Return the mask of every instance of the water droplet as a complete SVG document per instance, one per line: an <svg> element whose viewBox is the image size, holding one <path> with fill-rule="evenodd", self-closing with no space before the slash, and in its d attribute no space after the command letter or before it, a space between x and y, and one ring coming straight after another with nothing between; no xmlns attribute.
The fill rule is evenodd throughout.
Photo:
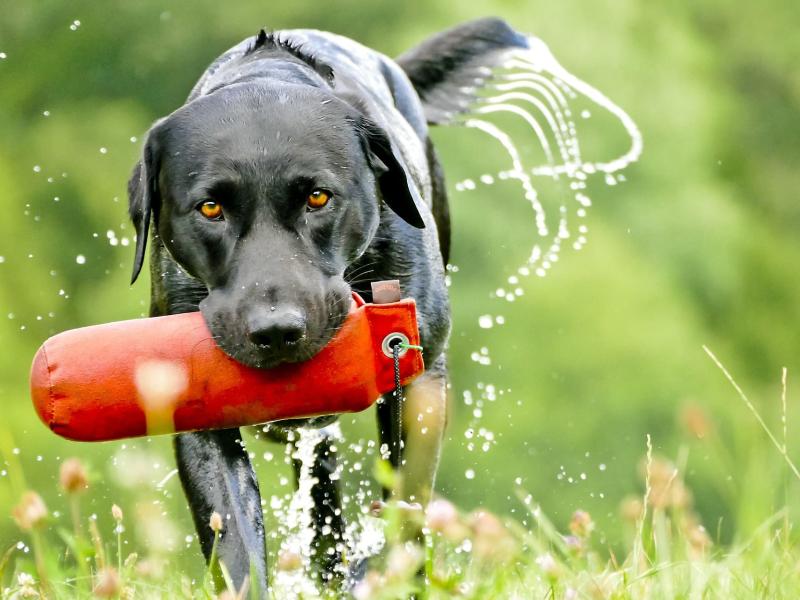
<svg viewBox="0 0 800 600"><path fill-rule="evenodd" d="M479 317L479 326L484 329L488 329L492 327L493 323L491 315L486 314Z"/></svg>
<svg viewBox="0 0 800 600"><path fill-rule="evenodd" d="M102 154L107 154L108 151L106 147L100 147L99 152Z"/></svg>
<svg viewBox="0 0 800 600"><path fill-rule="evenodd" d="M475 471L472 469L468 469L465 471L465 475L466 479L471 480L475 479Z"/></svg>
<svg viewBox="0 0 800 600"><path fill-rule="evenodd" d="M75 31L81 26L81 24L80 20L75 19L69 26L70 30Z"/></svg>
<svg viewBox="0 0 800 600"><path fill-rule="evenodd" d="M80 254L76 256L76 263L80 265L81 265L85 264L86 260L85 256L81 254Z"/></svg>

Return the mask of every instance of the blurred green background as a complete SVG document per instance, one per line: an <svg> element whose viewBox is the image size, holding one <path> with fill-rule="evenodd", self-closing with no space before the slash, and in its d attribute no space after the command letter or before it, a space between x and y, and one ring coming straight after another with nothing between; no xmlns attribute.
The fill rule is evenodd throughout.
<svg viewBox="0 0 800 600"><path fill-rule="evenodd" d="M591 181L588 244L580 253L567 247L548 277L523 279L524 294L511 303L490 296L527 257L534 239L533 217L517 186L505 182L464 194L453 191L455 181L509 167L497 144L478 132L453 128L434 131L450 185L454 226L452 292L454 312L451 358L453 413L438 482L439 491L467 509L483 506L524 519L516 492L524 488L560 526L577 507L589 510L612 546L620 541L618 507L623 496L642 490L638 467L649 432L657 453L681 460L700 515L715 539L730 541L794 499L796 490L784 483L782 465L758 425L701 348L706 343L725 362L771 426L780 433L780 367L789 367L789 438L798 428L794 379L800 371L800 234L800 71L797 66L800 5L793 0L751 4L711 0L655 3L609 0L591 3L495 0L466 3L432 0L317 3L68 1L4 2L0 15L0 360L0 433L4 462L0 476L0 545L5 547L21 539L9 515L24 485L39 490L62 525L66 505L56 485L59 462L78 455L90 465L93 478L84 509L107 525L112 501L152 525L153 535L129 539L132 546L162 541L191 570L200 562L190 523L166 438L91 445L61 441L38 422L27 395L27 376L32 355L45 337L65 329L146 314L148 281L129 287L132 231L126 216L126 181L150 122L180 105L199 74L215 56L264 25L270 28L309 27L338 32L394 56L436 32L470 18L495 14L545 41L565 68L595 86L630 113L643 132L646 152L617 186ZM281 447L248 437L267 496L289 491ZM627 149L618 127L578 132L597 159ZM372 414L342 420L348 441L374 439ZM503 315L506 324L483 330L477 320L483 315ZM487 366L470 358L484 346L492 360ZM548 189L551 211L565 190ZM353 494L364 470L347 478ZM360 500L378 497L373 485Z"/></svg>

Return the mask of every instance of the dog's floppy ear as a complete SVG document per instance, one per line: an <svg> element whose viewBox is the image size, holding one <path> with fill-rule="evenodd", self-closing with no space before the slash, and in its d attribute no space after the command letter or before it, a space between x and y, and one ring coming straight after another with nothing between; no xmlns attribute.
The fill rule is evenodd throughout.
<svg viewBox="0 0 800 600"><path fill-rule="evenodd" d="M361 117L356 123L368 161L375 174L383 200L395 213L412 226L422 229L425 225L417 206L422 203L415 185L399 152L393 145L389 137L385 131L366 117Z"/></svg>
<svg viewBox="0 0 800 600"><path fill-rule="evenodd" d="M129 214L136 230L136 242L134 262L131 280L131 285L135 282L141 270L144 260L150 222L153 212L158 210L160 203L160 196L158 188L158 175L159 163L157 146L154 133L155 125L149 132L144 145L142 159L135 165L128 183L129 209Z"/></svg>

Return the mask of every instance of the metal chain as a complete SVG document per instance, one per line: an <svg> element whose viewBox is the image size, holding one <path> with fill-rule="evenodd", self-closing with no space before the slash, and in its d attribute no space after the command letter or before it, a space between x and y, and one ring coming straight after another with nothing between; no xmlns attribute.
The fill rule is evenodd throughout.
<svg viewBox="0 0 800 600"><path fill-rule="evenodd" d="M394 366L394 377L395 389L393 393L394 399L391 409L394 413L392 417L394 424L391 441L392 446L390 455L392 459L393 467L398 468L402 463L402 437L403 405L404 401L400 367L400 352L405 349L423 350L421 346L400 342L392 345L392 354Z"/></svg>
<svg viewBox="0 0 800 600"><path fill-rule="evenodd" d="M401 466L402 426L403 402L403 391L401 383L400 364L401 343L397 343L392 348L394 367L394 373L395 385L393 409L395 411L392 441L392 450L391 454L395 468Z"/></svg>

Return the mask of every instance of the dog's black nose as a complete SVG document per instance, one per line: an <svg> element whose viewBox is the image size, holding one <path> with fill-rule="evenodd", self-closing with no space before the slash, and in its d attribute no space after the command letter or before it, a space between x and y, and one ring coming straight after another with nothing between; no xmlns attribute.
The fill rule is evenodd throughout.
<svg viewBox="0 0 800 600"><path fill-rule="evenodd" d="M295 343L305 336L306 328L306 321L304 316L298 309L286 307L273 310L269 309L256 311L248 317L248 337L251 342L260 347L276 350Z"/></svg>

